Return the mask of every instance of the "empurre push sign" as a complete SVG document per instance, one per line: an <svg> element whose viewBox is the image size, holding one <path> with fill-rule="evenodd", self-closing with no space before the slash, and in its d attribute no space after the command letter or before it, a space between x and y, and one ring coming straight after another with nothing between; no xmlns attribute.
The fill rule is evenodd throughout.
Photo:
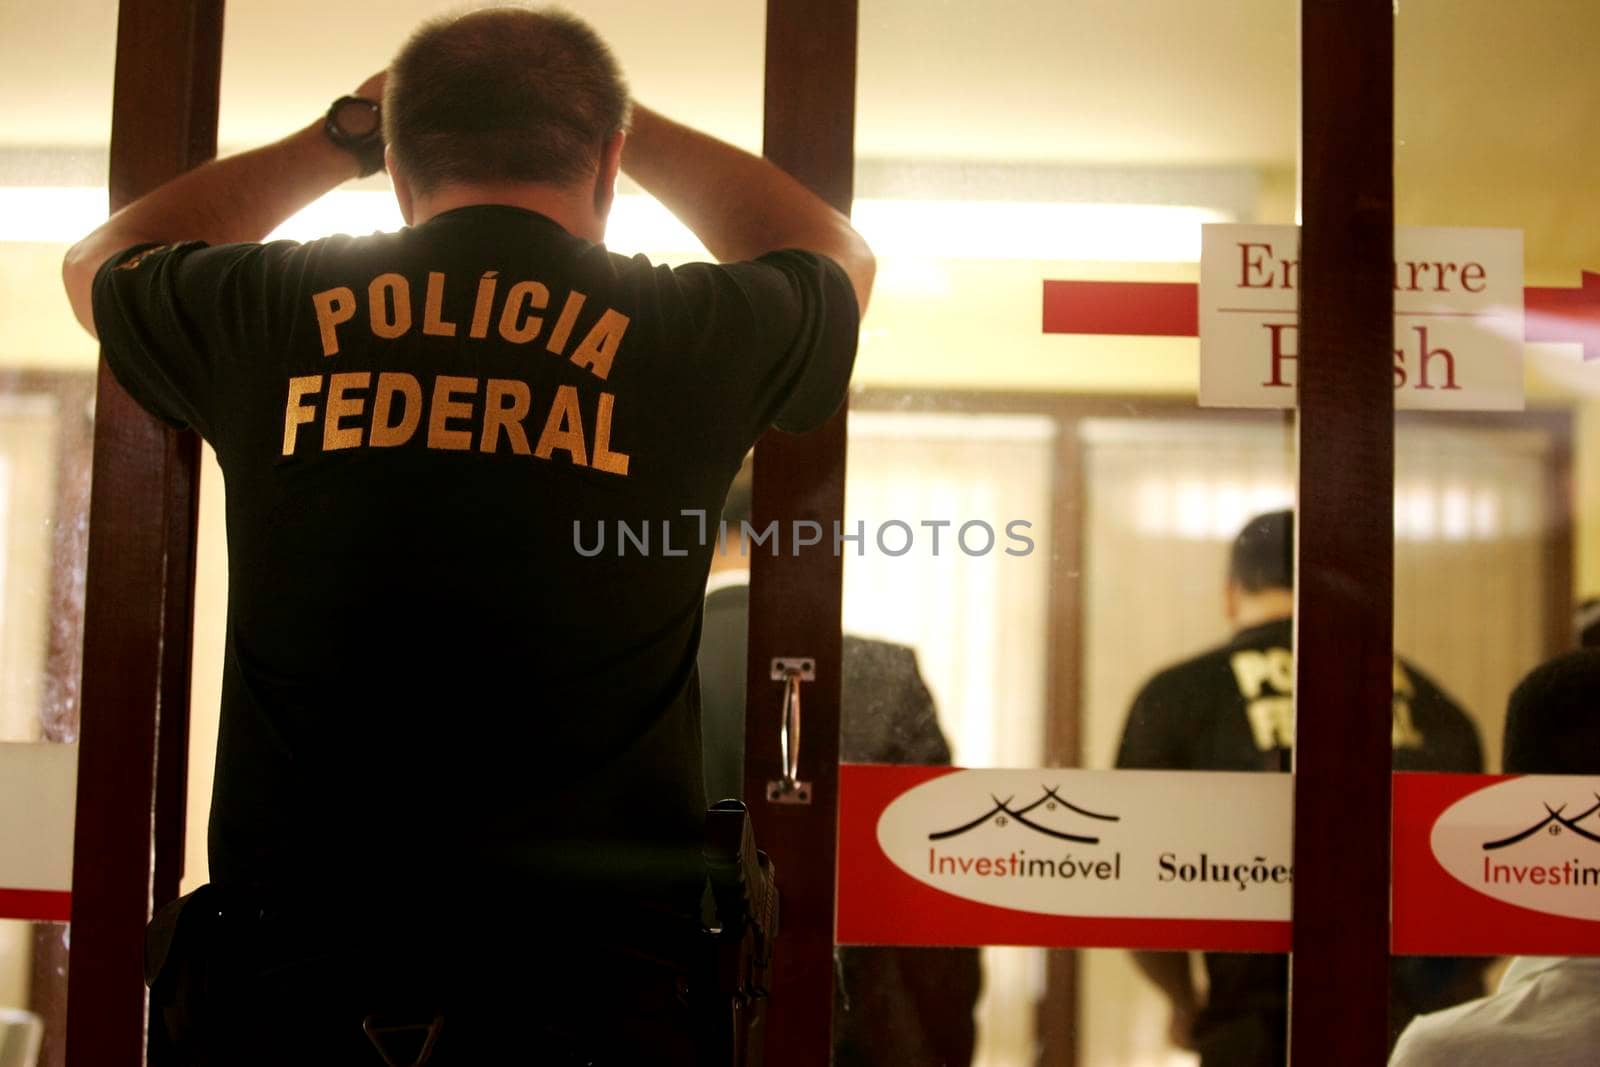
<svg viewBox="0 0 1600 1067"><path fill-rule="evenodd" d="M1522 233L1509 228L1398 228L1395 233L1393 378L1396 408L1435 410L1519 410L1524 406L1522 357L1524 336ZM1201 351L1200 400L1201 406L1279 408L1294 407L1299 359L1297 300L1301 271L1297 226L1209 225L1203 228L1199 315Z"/></svg>

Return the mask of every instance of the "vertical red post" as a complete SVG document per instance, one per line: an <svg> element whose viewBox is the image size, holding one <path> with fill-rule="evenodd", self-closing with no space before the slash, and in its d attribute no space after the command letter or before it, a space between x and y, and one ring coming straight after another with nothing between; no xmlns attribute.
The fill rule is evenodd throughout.
<svg viewBox="0 0 1600 1067"><path fill-rule="evenodd" d="M1393 15L1391 0L1302 0L1302 237L1299 300L1299 513L1297 544L1294 949L1291 967L1291 1062L1298 1064L1383 1064L1387 1056L1393 578Z"/></svg>
<svg viewBox="0 0 1600 1067"><path fill-rule="evenodd" d="M842 558L834 552L832 532L842 518L847 414L842 410L820 430L801 436L770 431L757 446L752 516L758 530L774 519L784 522L783 554L753 553L748 655L745 795L751 800L759 843L774 859L781 896L781 926L773 1003L767 1020L766 1057L770 1065L803 1067L830 1062L831 1049L841 638ZM852 196L857 0L767 0L764 124L764 154L842 211L849 212ZM801 777L813 783L810 804L784 805L765 802L767 782L780 778L779 727L783 683L770 681L770 662L779 655L814 659L817 680L804 683ZM823 543L790 556L789 521L812 520L824 529Z"/></svg>
<svg viewBox="0 0 1600 1067"><path fill-rule="evenodd" d="M97 393L84 632L82 701L67 1028L67 1061L76 1067L144 1062L146 1013L142 968L143 931L153 900L175 895L181 865L199 446L194 434L170 432L130 400L102 362ZM110 168L111 207L115 209L215 154L223 0L124 0L120 3Z"/></svg>

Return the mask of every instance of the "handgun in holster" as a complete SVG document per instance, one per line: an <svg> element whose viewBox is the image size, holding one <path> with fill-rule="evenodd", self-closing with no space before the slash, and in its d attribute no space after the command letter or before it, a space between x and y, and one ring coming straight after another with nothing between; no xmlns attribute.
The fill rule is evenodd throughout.
<svg viewBox="0 0 1600 1067"><path fill-rule="evenodd" d="M733 1067L759 1067L762 1061L763 1021L771 988L774 944L778 931L779 901L774 868L768 857L756 848L752 825L745 804L736 800L722 800L708 809L703 854L710 887L705 929L712 943L712 992L704 1014L706 1062Z"/></svg>

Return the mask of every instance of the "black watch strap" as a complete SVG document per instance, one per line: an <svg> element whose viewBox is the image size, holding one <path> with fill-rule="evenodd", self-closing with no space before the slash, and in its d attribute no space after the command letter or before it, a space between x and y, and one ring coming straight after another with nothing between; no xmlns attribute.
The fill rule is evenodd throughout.
<svg viewBox="0 0 1600 1067"><path fill-rule="evenodd" d="M365 177L383 170L385 145L382 127L381 105L376 101L348 94L335 100L326 114L323 129L331 142L355 155L360 167L360 176Z"/></svg>

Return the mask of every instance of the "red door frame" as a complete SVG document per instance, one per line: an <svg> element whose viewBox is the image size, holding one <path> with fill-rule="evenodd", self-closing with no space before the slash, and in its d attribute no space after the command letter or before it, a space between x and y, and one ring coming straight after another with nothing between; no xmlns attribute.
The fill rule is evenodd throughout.
<svg viewBox="0 0 1600 1067"><path fill-rule="evenodd" d="M1299 1064L1381 1064L1387 1059L1389 853L1393 604L1393 397L1392 374L1393 144L1393 10L1390 0L1302 0L1302 121L1299 447L1297 547L1294 947L1291 962L1290 1060Z"/></svg>
<svg viewBox="0 0 1600 1067"><path fill-rule="evenodd" d="M182 872L199 457L199 437L170 430L146 413L122 390L102 361L98 375L83 642L83 676L66 1040L69 1063L83 1066L142 1062L147 1004L142 974L143 930L154 902L173 899ZM223 0L120 0L109 178L112 210L215 155Z"/></svg>
<svg viewBox="0 0 1600 1067"><path fill-rule="evenodd" d="M766 1048L767 1061L777 1067L823 1064L830 1060L834 978L833 949L839 745L842 561L829 536L843 513L847 409L839 411L822 429L800 436L771 431L759 442L755 456L752 517L758 530L770 522L815 521L823 532L822 543L799 553L752 553L748 646L744 795L751 800L758 842L774 859L781 896L781 938ZM767 0L763 147L765 155L848 214L853 184L857 0ZM810 782L810 804L767 803L767 783L781 778L779 738L783 683L770 680L774 657L802 657L815 661L815 680L802 683L804 725L800 777Z"/></svg>

